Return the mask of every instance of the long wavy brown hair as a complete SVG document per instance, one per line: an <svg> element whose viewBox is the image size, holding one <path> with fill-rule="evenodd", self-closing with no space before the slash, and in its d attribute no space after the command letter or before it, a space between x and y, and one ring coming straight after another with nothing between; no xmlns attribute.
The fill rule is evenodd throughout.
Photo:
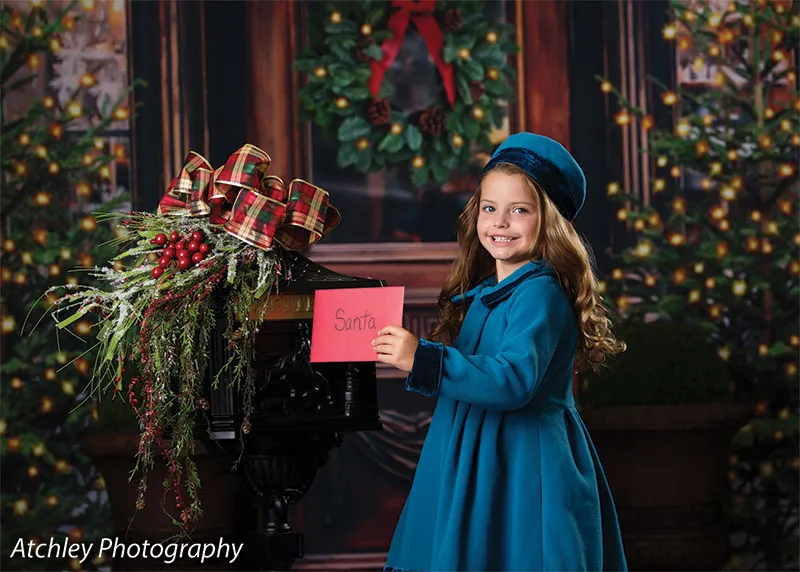
<svg viewBox="0 0 800 572"><path fill-rule="evenodd" d="M597 370L608 357L626 350L625 343L615 338L607 309L599 292L591 250L569 222L561 215L539 185L517 166L507 163L500 163L490 170L522 177L537 206L539 224L537 236L529 258L542 260L554 269L573 307L579 323L575 368L579 370L589 367ZM439 321L430 336L431 340L452 344L458 335L468 307L464 302L452 303L451 297L466 292L496 272L496 262L481 244L477 232L481 187L481 183L458 218L458 241L460 252L439 295Z"/></svg>

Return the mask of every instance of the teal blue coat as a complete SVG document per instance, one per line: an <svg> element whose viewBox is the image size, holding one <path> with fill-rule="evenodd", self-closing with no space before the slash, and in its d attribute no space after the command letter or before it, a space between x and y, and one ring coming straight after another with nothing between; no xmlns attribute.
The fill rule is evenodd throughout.
<svg viewBox="0 0 800 572"><path fill-rule="evenodd" d="M408 499L396 528L387 561L386 571L527 570L627 570L615 508L598 456L575 406L572 390L572 375L577 335L577 319L551 267L536 260L519 269L499 284L491 278L464 295L469 307L455 348L421 339L406 388L438 399Z"/></svg>

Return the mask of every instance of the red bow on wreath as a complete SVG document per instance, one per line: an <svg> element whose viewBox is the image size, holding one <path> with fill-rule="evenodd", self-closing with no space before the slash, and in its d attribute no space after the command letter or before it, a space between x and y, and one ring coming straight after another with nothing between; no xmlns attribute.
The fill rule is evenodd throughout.
<svg viewBox="0 0 800 572"><path fill-rule="evenodd" d="M158 210L159 215L209 216L210 223L221 225L223 230L249 244L264 249L270 249L273 239L286 248L296 250L309 246L325 236L341 222L340 212L328 203L329 196L325 190L300 179L291 180L287 191L280 177L267 174L271 160L267 153L251 144L246 144L228 158L224 165L214 170L205 158L194 152L189 153L180 172L170 184L160 202Z"/></svg>
<svg viewBox="0 0 800 572"><path fill-rule="evenodd" d="M399 53L409 22L413 21L424 40L430 54L440 73L448 100L452 108L455 100L455 92L453 68L450 64L444 61L442 53L444 40L442 31L433 15L436 0L392 0L392 6L399 9L388 19L388 28L392 33L394 37L385 40L381 46L383 57L381 61L372 61L371 66L371 76L368 81L368 87L373 97L377 97L385 74Z"/></svg>

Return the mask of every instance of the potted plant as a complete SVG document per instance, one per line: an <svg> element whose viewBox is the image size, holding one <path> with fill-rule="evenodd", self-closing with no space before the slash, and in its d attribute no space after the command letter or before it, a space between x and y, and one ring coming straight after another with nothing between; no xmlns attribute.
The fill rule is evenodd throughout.
<svg viewBox="0 0 800 572"><path fill-rule="evenodd" d="M614 359L608 368L581 378L583 416L593 438L615 498L630 568L638 570L714 570L724 566L729 554L727 524L724 512L726 492L725 478L730 440L748 416L748 407L732 402L730 379L725 365L702 331L689 324L656 322L623 325L618 332L628 345L627 351Z"/></svg>

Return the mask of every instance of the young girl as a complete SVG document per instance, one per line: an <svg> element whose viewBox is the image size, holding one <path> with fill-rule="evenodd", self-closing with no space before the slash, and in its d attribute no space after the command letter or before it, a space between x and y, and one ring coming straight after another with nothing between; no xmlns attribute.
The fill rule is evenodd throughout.
<svg viewBox="0 0 800 572"><path fill-rule="evenodd" d="M585 200L585 176L567 149L547 137L521 132L508 138L496 151L482 172L478 188L459 218L460 255L439 297L440 319L428 342L395 325L383 328L373 343L378 360L408 372L406 389L438 399L407 502L396 528L385 571L486 570L627 570L615 508L600 462L574 403L571 374L577 367L599 367L606 357L624 350L624 344L614 339L597 287L587 249L569 222L578 214Z"/></svg>

